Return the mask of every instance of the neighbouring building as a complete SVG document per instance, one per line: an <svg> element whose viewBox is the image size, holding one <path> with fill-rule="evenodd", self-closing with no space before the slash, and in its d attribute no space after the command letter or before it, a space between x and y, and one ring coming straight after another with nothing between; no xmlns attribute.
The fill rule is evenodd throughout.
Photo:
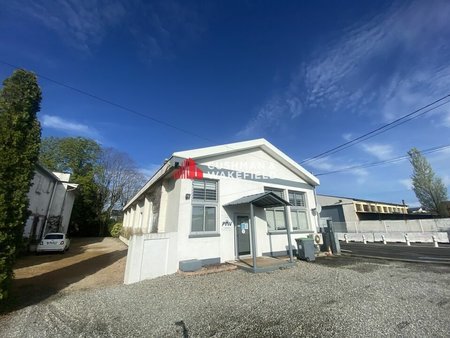
<svg viewBox="0 0 450 338"><path fill-rule="evenodd" d="M28 194L30 215L25 225L23 236L31 242L39 241L46 233L53 232L58 232L67 233L73 205L75 197L75 191L78 185L73 183L69 183L70 178L70 174L54 172L50 171L37 163L31 187Z"/></svg>
<svg viewBox="0 0 450 338"><path fill-rule="evenodd" d="M147 270L163 269L166 273L174 272L186 262L198 261L205 265L235 260L252 255L253 257L287 255L294 247L296 238L303 238L316 233L319 225L319 216L316 209L315 187L319 185L318 179L265 139L248 141L178 152L174 153L124 208L124 229L130 233L144 234L148 240L139 255L145 255L149 252L154 252L140 265ZM130 241L130 251L133 240L133 235Z"/></svg>
<svg viewBox="0 0 450 338"><path fill-rule="evenodd" d="M322 209L320 214L322 222L326 222L329 219L335 222L354 222L368 220L401 220L408 216L408 206L403 203L399 204L376 201L367 200L345 197L318 194L317 199Z"/></svg>

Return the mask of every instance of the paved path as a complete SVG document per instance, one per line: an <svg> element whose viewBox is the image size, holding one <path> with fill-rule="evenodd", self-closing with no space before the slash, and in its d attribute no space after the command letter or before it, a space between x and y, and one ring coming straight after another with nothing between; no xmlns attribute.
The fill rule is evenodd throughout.
<svg viewBox="0 0 450 338"><path fill-rule="evenodd" d="M393 259L408 260L426 262L432 262L450 264L450 245L442 245L438 248L434 248L431 244L413 244L410 246L406 246L406 244L390 244L384 245L380 243L370 243L366 244L360 243L348 243L340 242L343 253L347 253L364 256L389 258Z"/></svg>

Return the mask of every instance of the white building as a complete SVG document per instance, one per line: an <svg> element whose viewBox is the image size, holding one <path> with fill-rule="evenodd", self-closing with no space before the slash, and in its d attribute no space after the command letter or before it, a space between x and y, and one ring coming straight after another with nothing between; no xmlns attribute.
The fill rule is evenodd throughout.
<svg viewBox="0 0 450 338"><path fill-rule="evenodd" d="M75 191L78 185L69 182L70 178L70 174L52 172L38 164L36 167L35 174L33 178L32 185L28 194L30 215L25 225L23 236L29 239L30 241L39 240L48 232L60 232L67 233L69 223L75 196Z"/></svg>
<svg viewBox="0 0 450 338"><path fill-rule="evenodd" d="M148 277L174 272L185 263L198 261L205 265L235 260L251 255L255 257L287 255L294 246L295 240L317 232L319 222L316 208L315 187L319 184L319 180L282 152L264 139L243 142L178 152L174 153L138 193L124 208L124 228L129 232L142 235L131 237L125 282L139 280L143 277L130 277L131 264L139 264L145 267ZM147 252L154 252L155 259L145 262ZM140 252L141 262L135 262L136 250ZM162 269L158 274L152 273L152 269ZM131 248L134 240L140 243ZM165 267L160 268L160 262L165 262Z"/></svg>

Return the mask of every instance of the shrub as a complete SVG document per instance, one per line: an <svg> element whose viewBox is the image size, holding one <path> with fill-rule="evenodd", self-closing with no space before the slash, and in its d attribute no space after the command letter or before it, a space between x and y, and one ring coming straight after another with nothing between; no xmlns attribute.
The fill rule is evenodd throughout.
<svg viewBox="0 0 450 338"><path fill-rule="evenodd" d="M122 231L122 223L115 223L110 227L109 232L112 237L118 238Z"/></svg>

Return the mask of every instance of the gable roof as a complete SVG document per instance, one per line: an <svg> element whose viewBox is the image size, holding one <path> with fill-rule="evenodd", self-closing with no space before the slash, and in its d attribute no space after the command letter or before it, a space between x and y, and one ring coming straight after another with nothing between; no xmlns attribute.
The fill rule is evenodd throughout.
<svg viewBox="0 0 450 338"><path fill-rule="evenodd" d="M208 157L224 155L240 151L259 148L264 151L289 169L310 184L316 186L320 184L319 179L301 166L265 139L262 138L253 140L221 145L177 152L172 155L173 157L190 158L196 160Z"/></svg>
<svg viewBox="0 0 450 338"><path fill-rule="evenodd" d="M127 209L144 193L156 182L170 172L173 165L174 159L180 158L184 159L191 158L196 160L208 157L222 155L250 149L255 149L260 148L300 177L310 184L316 186L320 184L319 178L317 178L265 139L264 138L216 146L187 150L173 153L169 160L168 160L163 164L131 200L124 206L123 210Z"/></svg>

